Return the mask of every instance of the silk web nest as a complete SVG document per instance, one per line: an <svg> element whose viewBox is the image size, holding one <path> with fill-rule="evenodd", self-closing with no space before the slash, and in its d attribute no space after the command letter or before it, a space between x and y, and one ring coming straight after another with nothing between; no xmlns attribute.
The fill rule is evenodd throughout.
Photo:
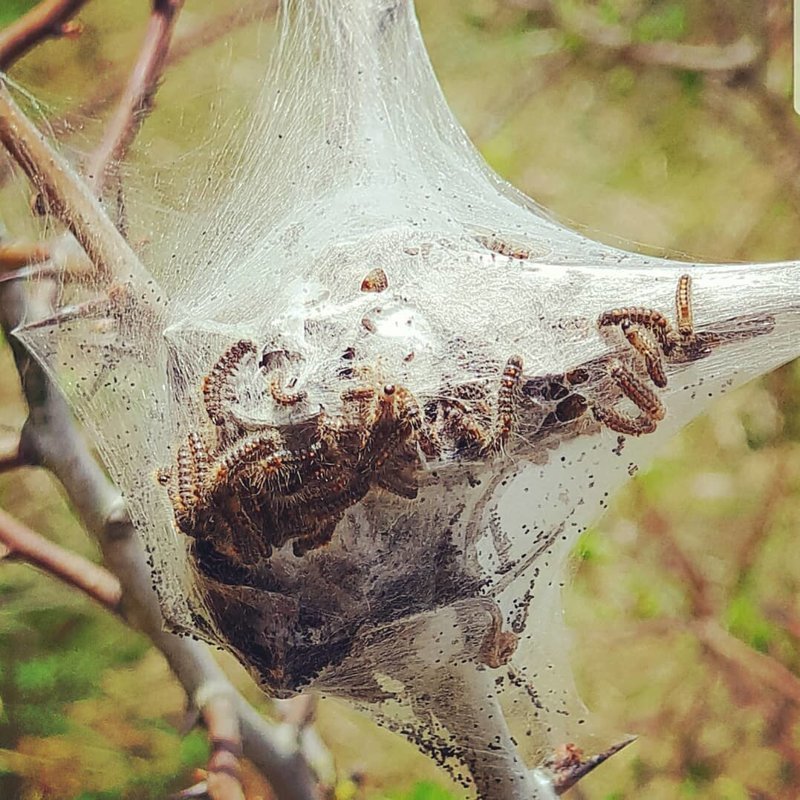
<svg viewBox="0 0 800 800"><path fill-rule="evenodd" d="M510 760L521 775L567 740L596 749L573 686L560 600L570 549L616 488L667 437L722 391L795 356L798 290L794 265L703 267L643 257L601 245L563 227L487 168L446 106L427 57L410 0L284 0L269 68L253 97L219 117L184 157L173 208L153 207L156 179L172 173L155 164L148 202L128 201L129 224L142 235L140 254L151 275L98 285L65 283L60 294L62 310L49 320L32 320L18 332L58 380L92 434L152 556L154 582L170 625L231 649L273 696L311 688L349 699L415 742L468 783L485 762Z"/></svg>

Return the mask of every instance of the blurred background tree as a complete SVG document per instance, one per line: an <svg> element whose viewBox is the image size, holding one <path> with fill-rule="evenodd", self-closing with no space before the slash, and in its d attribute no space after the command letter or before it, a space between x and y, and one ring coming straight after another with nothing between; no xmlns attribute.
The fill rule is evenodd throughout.
<svg viewBox="0 0 800 800"><path fill-rule="evenodd" d="M437 74L456 113L492 167L561 218L607 242L705 260L780 260L800 254L800 133L791 104L791 4L768 0L417 0L418 14ZM800 676L800 555L791 544L800 504L800 366L793 363L722 401L681 435L646 473L639 475L577 549L575 577L564 602L575 636L575 665L585 700L607 729L640 734L640 740L572 790L575 798L786 798L800 796ZM23 564L0 562L0 798L156 799L188 786L209 757L206 737L196 730L184 737L184 695L161 656L140 637L81 595ZM94 0L80 12L81 34L46 42L21 60L10 74L39 97L60 136L76 151L88 148L138 49L149 11L148 2ZM332 701L320 703L316 727L336 758L339 797L438 799L461 796L445 777L407 745ZM271 39L212 23L221 10L212 0L188 0L173 50L188 59L172 66L158 100L164 112L147 121L143 135L153 142L166 127L174 99L207 106L196 63L231 62L231 49L245 81L255 71L251 55ZM72 515L57 485L43 470L23 469L0 474L0 506L47 537L93 560L99 555ZM2 431L12 437L26 419L11 355L6 346L0 353ZM3 195L3 220L10 231L26 230L16 210L19 188ZM224 661L251 700L267 714L275 712L228 658ZM3 0L0 25L9 25L34 4L28 0ZM248 795L268 797L268 787L248 772Z"/></svg>

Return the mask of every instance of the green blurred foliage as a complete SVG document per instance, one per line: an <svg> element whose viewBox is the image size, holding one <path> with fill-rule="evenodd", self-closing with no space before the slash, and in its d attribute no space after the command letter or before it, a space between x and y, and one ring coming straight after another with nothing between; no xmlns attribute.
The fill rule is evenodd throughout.
<svg viewBox="0 0 800 800"><path fill-rule="evenodd" d="M386 800L453 800L454 796L435 784L427 782L416 784L408 793L386 795Z"/></svg>
<svg viewBox="0 0 800 800"><path fill-rule="evenodd" d="M793 541L800 512L800 364L792 364L722 400L679 437L615 502L609 514L577 544L575 577L565 608L575 634L577 675L603 745L626 730L642 737L583 784L576 798L704 799L800 796L800 732L793 695L800 665L800 552ZM800 191L774 120L797 132L788 104L765 117L751 86L696 71L653 67L604 51L573 32L555 29L542 4L493 0L416 0L435 68L455 112L492 166L558 215L612 243L627 242L710 260L782 259L800 254ZM209 752L202 731L180 737L184 698L160 657L141 639L85 600L23 565L0 563L0 796L12 800L155 800L189 784ZM12 71L58 115L132 62L146 18L147 3L87 4L79 40L49 41ZM444 800L463 796L414 749L332 700L321 705L318 728L336 756L342 778L336 800ZM630 29L634 41L728 42L743 32L757 33L764 21L762 4L692 0L553 0L563 14L589 9L605 24ZM165 163L182 152L173 123L179 113L204 113L215 80L213 66L228 63L228 44L218 43L168 76L141 142L162 144ZM64 546L98 559L52 482L41 472L0 475L0 505ZM25 420L7 347L0 350L2 424L17 430ZM773 97L789 96L790 51L786 33L776 28L772 38L777 54L765 72ZM100 126L91 117L72 124L69 145L86 151ZM0 26L33 3L2 0ZM192 19L215 10L212 0L197 0L184 11ZM238 33L233 46L252 56L255 38ZM347 776L365 774L364 785Z"/></svg>
<svg viewBox="0 0 800 800"><path fill-rule="evenodd" d="M678 40L685 34L687 22L686 8L683 3L671 2L660 4L654 4L655 7L639 19L633 29L636 40L643 42Z"/></svg>
<svg viewBox="0 0 800 800"><path fill-rule="evenodd" d="M36 0L4 0L0 8L0 26L7 25L13 21L36 4Z"/></svg>

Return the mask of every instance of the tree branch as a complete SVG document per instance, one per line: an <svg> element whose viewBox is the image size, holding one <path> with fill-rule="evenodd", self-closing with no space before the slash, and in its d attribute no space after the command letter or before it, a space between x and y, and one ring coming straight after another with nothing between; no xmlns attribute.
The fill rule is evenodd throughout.
<svg viewBox="0 0 800 800"><path fill-rule="evenodd" d="M94 273L94 267L81 248L77 246L72 238L62 236L38 243L16 242L0 243L0 283L31 278L58 278L63 283L79 281Z"/></svg>
<svg viewBox="0 0 800 800"><path fill-rule="evenodd" d="M95 266L99 277L113 278L119 282L133 281L141 287L148 287L150 304L159 305L158 290L132 250L103 211L99 203L66 161L46 141L41 133L25 116L12 98L4 79L0 76L0 140L43 198L48 208L73 234Z"/></svg>
<svg viewBox="0 0 800 800"><path fill-rule="evenodd" d="M224 689L238 715L244 754L270 782L280 800L318 800L313 773L299 749L289 750L276 742L275 726L265 721L235 690L204 644L189 638L176 636L166 631L159 604L153 589L148 557L125 512L122 498L93 457L77 428L63 398L40 367L17 341L11 339L11 344L30 412L22 432L20 450L28 462L46 467L59 479L72 502L76 514L100 545L104 563L119 580L123 592L118 612L126 622L147 635L164 656L190 698L209 697ZM10 284L0 289L0 322L6 330L14 329L24 312L44 313L42 308L30 308L32 301L20 284Z"/></svg>
<svg viewBox="0 0 800 800"><path fill-rule="evenodd" d="M70 28L65 29L65 25L88 0L44 0L23 16L0 32L0 71L5 71L23 55L46 38L59 37L70 33Z"/></svg>
<svg viewBox="0 0 800 800"><path fill-rule="evenodd" d="M93 154L86 169L88 179L97 196L101 196L110 170L125 157L143 121L152 109L156 90L165 65L175 23L183 4L183 0L153 0L153 8L138 59L131 72L120 102L106 129L103 139Z"/></svg>
<svg viewBox="0 0 800 800"><path fill-rule="evenodd" d="M800 705L800 679L786 667L771 657L754 650L744 642L724 630L715 619L709 617L695 621L690 626L701 642L717 655L734 666L751 680L755 680L760 686L769 688L796 705Z"/></svg>
<svg viewBox="0 0 800 800"><path fill-rule="evenodd" d="M44 243L13 242L0 244L0 273L9 272L30 265L47 261L50 257L50 248Z"/></svg>
<svg viewBox="0 0 800 800"><path fill-rule="evenodd" d="M251 0L234 9L188 29L181 35L175 37L173 44L166 56L166 65L171 66L182 61L197 50L208 46L234 30L261 19L267 19L274 16L277 8L277 0ZM50 128L58 135L68 132L77 123L89 116L98 116L110 106L113 100L124 88L128 79L125 72L111 68L102 83L91 95L61 117L49 121ZM4 164L0 164L0 183L7 179L7 169Z"/></svg>
<svg viewBox="0 0 800 800"><path fill-rule="evenodd" d="M643 529L659 547L665 550L669 565L676 568L691 605L693 616L697 618L711 615L715 610L710 594L710 587L707 579L683 550L666 519L659 512L644 501L641 488L636 489Z"/></svg>
<svg viewBox="0 0 800 800"><path fill-rule="evenodd" d="M238 6L233 10L215 17L187 30L180 35L176 36L166 58L166 66L172 66L183 61L195 51L209 46L234 30L256 21L273 17L277 9L277 0L252 0ZM97 116L109 107L114 97L122 91L127 81L127 76L120 71L113 71L101 87L72 110L67 112L61 117L50 121L51 128L58 134L70 130L76 122L88 116Z"/></svg>
<svg viewBox="0 0 800 800"><path fill-rule="evenodd" d="M241 782L241 766L238 760L242 753L242 741L240 727L234 701L224 687L222 691L211 693L207 700L196 698L198 707L206 726L212 746L208 767L207 792L213 800L245 800Z"/></svg>
<svg viewBox="0 0 800 800"><path fill-rule="evenodd" d="M632 44L624 49L624 55L639 63L699 72L714 72L741 71L754 67L758 61L760 52L754 41L746 35L729 44L719 45L699 45L667 41Z"/></svg>
<svg viewBox="0 0 800 800"><path fill-rule="evenodd" d="M0 540L7 550L5 557L23 561L52 575L80 590L111 612L118 613L121 597L120 582L109 571L77 554L65 549L43 537L0 509Z"/></svg>
<svg viewBox="0 0 800 800"><path fill-rule="evenodd" d="M793 482L794 478L791 459L778 457L773 468L767 491L761 502L757 513L751 521L749 532L739 547L736 560L738 571L737 583L742 586L752 572L755 564L761 553L761 547L769 533L779 507L786 494L786 487Z"/></svg>
<svg viewBox="0 0 800 800"><path fill-rule="evenodd" d="M630 29L625 26L603 22L597 13L585 6L575 6L555 0L546 0L551 14L559 28L583 39L593 45L612 51L639 63L703 72L739 71L756 67L762 51L747 34L728 44L695 45L669 41L647 42L636 42Z"/></svg>
<svg viewBox="0 0 800 800"><path fill-rule="evenodd" d="M62 483L79 518L99 543L105 564L118 577L122 595L116 609L126 622L145 633L165 656L170 667L205 719L213 745L208 788L216 800L237 800L242 796L236 772L238 754L227 750L225 743L241 741L242 751L266 777L280 800L318 800L314 775L299 747L277 743L276 727L265 721L234 689L203 643L167 633L153 585L147 555L127 516L121 496L95 460L78 431L65 402L41 368L14 339L11 344L30 414L21 434L17 458L48 468ZM89 256L99 277L135 282L139 288L152 286L149 276L90 191L18 108L0 76L0 139L43 197L49 211L65 224ZM136 69L97 155L101 185L107 164L124 156L152 102L181 0L154 0L154 13ZM50 313L48 298L15 282L0 287L0 319L6 331L12 330L24 319L41 319ZM48 562L52 572L64 567Z"/></svg>

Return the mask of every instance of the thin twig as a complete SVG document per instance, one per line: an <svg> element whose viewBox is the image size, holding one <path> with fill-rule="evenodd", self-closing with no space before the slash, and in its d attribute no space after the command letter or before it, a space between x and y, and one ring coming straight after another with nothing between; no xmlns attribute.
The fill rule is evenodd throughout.
<svg viewBox="0 0 800 800"><path fill-rule="evenodd" d="M732 87L721 81L710 82L702 96L705 104L716 117L742 139L748 151L769 167L782 193L787 193L796 213L800 213L800 135L795 126L795 115L791 103L782 98L776 98L764 85L754 81L741 82Z"/></svg>
<svg viewBox="0 0 800 800"><path fill-rule="evenodd" d="M170 67L181 62L196 51L207 47L237 29L259 20L269 19L274 16L277 9L277 0L252 0L231 11L219 15L176 36L166 58L166 66ZM61 117L50 121L50 126L57 135L70 131L74 125L87 117L96 117L110 106L113 100L124 88L127 78L123 71L112 71L98 89L75 108L67 112Z"/></svg>
<svg viewBox="0 0 800 800"><path fill-rule="evenodd" d="M25 242L12 242L0 244L0 282L32 278L58 278L64 283L79 281L94 273L93 265L81 249L70 236L62 236L33 244Z"/></svg>
<svg viewBox="0 0 800 800"><path fill-rule="evenodd" d="M59 546L26 526L0 508L0 540L7 550L6 558L19 560L38 568L78 589L102 605L105 609L114 613L119 613L122 592L119 580L106 569L73 552Z"/></svg>
<svg viewBox="0 0 800 800"><path fill-rule="evenodd" d="M645 64L699 72L719 72L742 71L754 67L759 60L759 49L751 38L745 35L730 44L720 45L697 45L667 41L633 44L624 49L624 55L634 61Z"/></svg>
<svg viewBox="0 0 800 800"><path fill-rule="evenodd" d="M46 243L40 242L32 243L20 241L0 244L0 273L16 270L21 267L46 261L50 258L50 248Z"/></svg>
<svg viewBox="0 0 800 800"><path fill-rule="evenodd" d="M88 0L45 0L0 32L0 71L5 71L23 55L46 38L58 37L70 34L74 29L64 27Z"/></svg>
<svg viewBox="0 0 800 800"><path fill-rule="evenodd" d="M692 616L697 617L704 617L713 613L713 605L710 595L710 587L707 579L683 550L666 519L656 510L645 502L639 489L640 510L643 530L649 534L652 540L667 551L667 556L673 566L676 567L682 578L681 583L686 589L692 608Z"/></svg>
<svg viewBox="0 0 800 800"><path fill-rule="evenodd" d="M172 66L184 60L195 51L207 47L237 29L259 20L265 20L274 16L277 8L277 0L251 0L232 11L222 14L191 28L176 36L166 58L166 66ZM127 81L127 74L121 70L111 68L103 77L103 80L90 96L62 116L49 121L49 127L57 135L66 134L77 124L88 117L97 117L110 107L114 99L122 92ZM0 183L7 181L8 169L4 163L0 163Z"/></svg>
<svg viewBox="0 0 800 800"><path fill-rule="evenodd" d="M793 477L790 458L780 458L780 454L776 454L776 461L767 490L761 502L757 513L751 522L748 533L739 547L736 560L738 571L737 583L743 585L752 572L755 564L761 552L761 546L768 535L778 510L786 494L786 487L793 482Z"/></svg>
<svg viewBox="0 0 800 800"><path fill-rule="evenodd" d="M88 179L97 196L102 194L110 170L125 157L143 121L152 109L156 90L165 65L175 23L184 0L153 0L152 11L142 46L118 106L107 126L102 141L92 155L86 170Z"/></svg>
<svg viewBox="0 0 800 800"><path fill-rule="evenodd" d="M781 627L787 634L800 643L800 617L791 609L781 605L773 604L768 604L763 609L765 616L770 620Z"/></svg>
<svg viewBox="0 0 800 800"><path fill-rule="evenodd" d="M622 57L641 63L702 72L726 72L752 69L758 64L761 53L760 49L749 35L744 35L732 43L721 45L696 45L669 41L647 42L635 42L631 28L622 25L605 23L595 11L584 5L567 4L556 0L548 0L547 4L558 28L580 37L593 45L619 53Z"/></svg>
<svg viewBox="0 0 800 800"><path fill-rule="evenodd" d="M582 779L624 748L636 741L636 737L629 737L607 748L605 751L584 759L582 752L573 745L565 745L558 749L550 758L546 759L541 768L552 775L553 787L557 795L561 795L573 787Z"/></svg>
<svg viewBox="0 0 800 800"><path fill-rule="evenodd" d="M50 146L41 133L25 116L14 101L4 80L0 76L0 140L40 194L50 211L70 230L92 261L99 277L106 276L119 282L132 281L148 295L138 299L156 307L160 305L158 288L127 243L103 211L98 202L66 161Z"/></svg>
<svg viewBox="0 0 800 800"><path fill-rule="evenodd" d="M770 656L755 651L745 643L723 629L715 619L709 617L695 621L690 626L702 643L711 649L714 653L739 669L742 674L755 681L762 687L768 687L787 700L800 705L800 679L786 667Z"/></svg>
<svg viewBox="0 0 800 800"><path fill-rule="evenodd" d="M527 107L527 104L547 87L551 89L558 87L561 81L567 78L573 56L563 48L545 56L538 58L532 68L523 70L521 74L515 76L508 89L502 92L502 96L493 98L487 105L488 112L481 128L469 131L474 144L481 148L505 128L516 114Z"/></svg>

